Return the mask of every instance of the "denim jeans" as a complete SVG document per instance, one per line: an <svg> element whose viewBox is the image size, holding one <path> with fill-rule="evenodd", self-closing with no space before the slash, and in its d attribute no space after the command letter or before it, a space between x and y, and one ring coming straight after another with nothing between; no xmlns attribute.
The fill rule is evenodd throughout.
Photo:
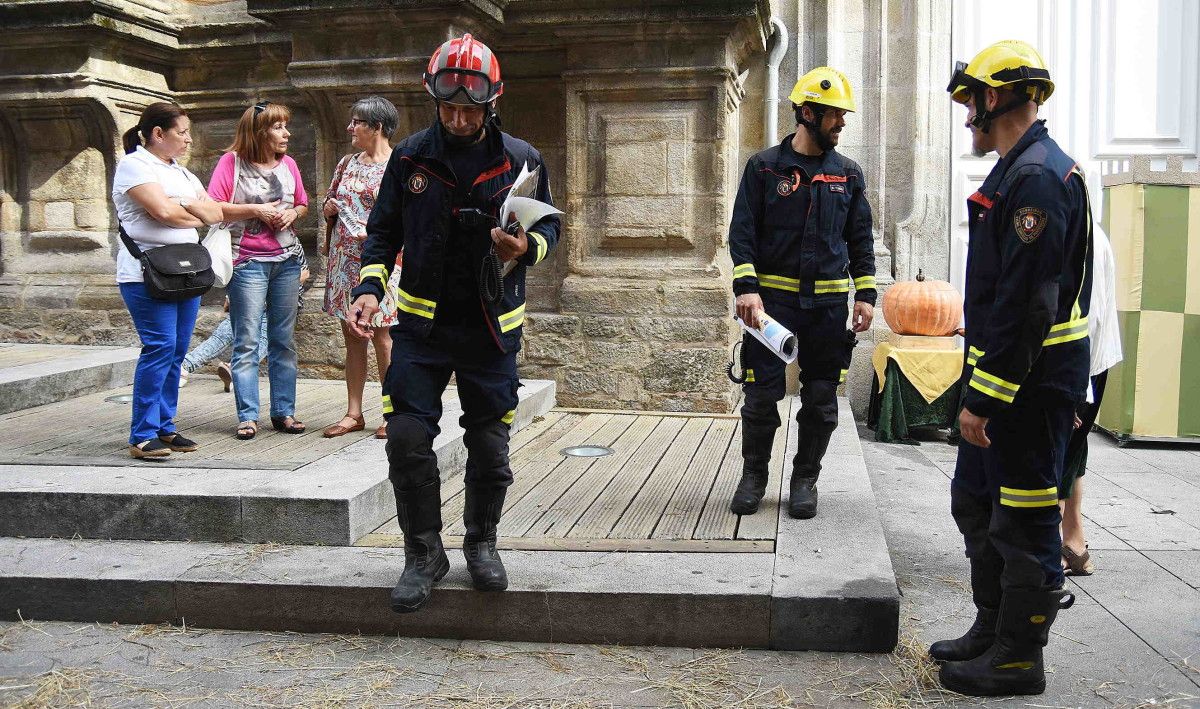
<svg viewBox="0 0 1200 709"><path fill-rule="evenodd" d="M135 371L132 404L132 417L129 443L133 445L176 432L174 420L178 403L180 367L188 348L200 305L200 297L178 302L159 300L149 297L143 283L120 283L119 288L141 340L142 348Z"/></svg>
<svg viewBox="0 0 1200 709"><path fill-rule="evenodd" d="M294 416L297 369L297 355L294 344L294 328L296 324L300 266L297 256L284 261L274 262L247 261L235 267L227 292L230 302L230 320L233 332L232 372L236 407L239 421L257 421L259 414L258 352L261 321L265 312L267 321L267 356L270 391L270 417Z"/></svg>
<svg viewBox="0 0 1200 709"><path fill-rule="evenodd" d="M233 342L233 332L230 318L226 317L207 339L188 353L183 362L184 367L190 374L215 359L227 357L231 351ZM268 342L267 321L265 314L261 321L257 354L257 361L261 362L266 358Z"/></svg>

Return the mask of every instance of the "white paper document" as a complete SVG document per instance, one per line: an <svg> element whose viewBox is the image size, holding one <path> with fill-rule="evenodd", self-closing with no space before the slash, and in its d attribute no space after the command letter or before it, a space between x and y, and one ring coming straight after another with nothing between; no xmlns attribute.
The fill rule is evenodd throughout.
<svg viewBox="0 0 1200 709"><path fill-rule="evenodd" d="M533 197L536 193L540 174L540 166L530 171L527 164L523 164L521 171L509 191L500 211L500 223L503 228L508 226L514 217L526 232L545 216L565 214L560 210ZM515 260L506 263L503 269L503 275L507 275L515 266Z"/></svg>
<svg viewBox="0 0 1200 709"><path fill-rule="evenodd" d="M792 332L762 311L759 315L760 328L752 328L736 315L734 319L743 329L754 337L783 361L789 364L797 360L797 338Z"/></svg>

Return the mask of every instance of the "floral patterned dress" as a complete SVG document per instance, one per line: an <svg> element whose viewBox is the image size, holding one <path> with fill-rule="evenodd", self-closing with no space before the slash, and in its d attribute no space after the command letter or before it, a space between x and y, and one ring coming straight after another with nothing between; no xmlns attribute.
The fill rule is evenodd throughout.
<svg viewBox="0 0 1200 709"><path fill-rule="evenodd" d="M343 158L336 168L329 192L338 209L336 225L332 235L327 262L326 286L323 311L343 320L350 320L351 290L358 285L367 219L374 204L387 162L363 163L357 153ZM380 304L381 310L372 324L376 327L389 327L397 322L394 298L388 297ZM397 275L399 271L399 257L397 265L393 270Z"/></svg>

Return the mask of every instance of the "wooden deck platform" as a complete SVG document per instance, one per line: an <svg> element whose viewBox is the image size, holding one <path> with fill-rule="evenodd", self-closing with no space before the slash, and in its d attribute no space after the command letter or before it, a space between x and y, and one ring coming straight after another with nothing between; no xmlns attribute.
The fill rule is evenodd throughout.
<svg viewBox="0 0 1200 709"><path fill-rule="evenodd" d="M300 380L297 385L297 417L309 426L304 434L286 434L274 431L267 416L268 390L265 380L261 382L262 412L257 436L248 442L234 438L237 420L232 393L223 392L220 381L212 376L193 375L189 385L181 390L177 421L180 432L200 444L199 451L174 454L160 461L173 467L281 470L294 470L370 436L381 422L379 385L368 383L364 398L366 430L331 439L321 437L322 428L337 421L345 411L346 391L343 381ZM0 415L0 464L47 465L158 465L159 461L138 461L127 454L130 404L105 401L106 397L130 392L128 388L85 395L72 399ZM24 355L13 351L12 357Z"/></svg>
<svg viewBox="0 0 1200 709"><path fill-rule="evenodd" d="M514 435L509 448L515 481L508 491L500 527L500 548L527 550L774 552L786 427L780 427L774 450L768 496L757 514L740 518L727 509L741 472L740 423L738 415L704 415L555 409ZM462 545L463 477L457 476L442 486L444 541L449 548ZM394 518L358 542L359 546L402 547L399 525ZM583 443L613 448L612 455L590 458L567 457L560 451Z"/></svg>

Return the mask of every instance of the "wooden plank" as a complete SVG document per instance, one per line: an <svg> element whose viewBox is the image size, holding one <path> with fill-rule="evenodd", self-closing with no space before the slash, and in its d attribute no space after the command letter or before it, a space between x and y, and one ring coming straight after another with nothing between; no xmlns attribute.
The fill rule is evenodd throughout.
<svg viewBox="0 0 1200 709"><path fill-rule="evenodd" d="M580 517L578 521L567 533L567 537L586 538L606 538L648 477L648 472L655 468L676 439L686 422L684 418L671 417L662 419L632 458Z"/></svg>
<svg viewBox="0 0 1200 709"><path fill-rule="evenodd" d="M505 510L500 526L500 533L507 536L524 536L546 512L555 509L559 500L599 458L567 457L554 467L553 472L545 477L527 494L518 502ZM602 446L611 446L629 427L638 417L630 415L615 415L598 431L589 438L586 442Z"/></svg>
<svg viewBox="0 0 1200 709"><path fill-rule="evenodd" d="M590 440L612 417L608 414L591 414L584 417L582 421L568 431L554 442L541 449L535 457L518 470L514 468L514 483L507 489L504 510L506 512L517 504L565 459L558 451L563 447L581 444ZM458 507L458 518L447 525L446 530L448 534L464 534L465 530L461 517L463 508ZM443 521L451 518L443 511Z"/></svg>
<svg viewBox="0 0 1200 709"><path fill-rule="evenodd" d="M706 500L713 486L723 459L731 444L731 439L738 422L730 419L719 419L712 422L690 465L686 468L682 479L666 506L651 535L655 539L691 539L697 526Z"/></svg>
<svg viewBox="0 0 1200 709"><path fill-rule="evenodd" d="M48 435L37 442L8 448L9 454L34 455L53 451L55 455L64 455L69 448L72 452L68 455L116 454L125 452L129 433L131 409L129 405L117 405L104 402L105 392L87 396L84 401L92 405L92 410L73 418L70 412L58 409L41 412L39 419ZM86 439L62 437L62 422L66 420L84 420L89 422ZM206 407L217 407L215 400L205 403Z"/></svg>
<svg viewBox="0 0 1200 709"><path fill-rule="evenodd" d="M557 407L553 410L565 412L588 414L596 413L630 415L645 415L649 413L657 416L687 418L728 419L740 419L740 413L710 413L688 412L655 411L651 412L638 410L600 409Z"/></svg>
<svg viewBox="0 0 1200 709"><path fill-rule="evenodd" d="M597 499L642 447L648 437L663 419L659 416L638 415L629 427L613 445L615 451L613 455L599 458L539 521L532 533L536 536L565 537L582 515Z"/></svg>
<svg viewBox="0 0 1200 709"><path fill-rule="evenodd" d="M738 516L730 511L730 506L734 492L741 476L742 469L741 436L741 424L738 422L712 488L707 499L693 538L700 539L733 539L736 532Z"/></svg>
<svg viewBox="0 0 1200 709"><path fill-rule="evenodd" d="M259 429L254 439L247 441L237 439L235 433L237 422L236 412L231 405L229 412L217 418L225 423L217 425L217 419L211 420L203 429L196 430L197 435L206 434L206 440L200 451L204 457L218 459L244 459L252 457L257 459L276 460L283 458L277 451L274 455L270 452L281 444L296 445L308 436L321 437L321 428L312 425L302 434L288 434L275 431L272 427L268 416L260 414ZM332 387L317 387L309 386L297 391L296 410L299 418L308 425L308 415L322 407L329 405L345 392ZM261 403L266 404L268 400L264 396ZM194 429L189 429L185 433L189 433Z"/></svg>
<svg viewBox="0 0 1200 709"><path fill-rule="evenodd" d="M781 490L784 480L790 476L790 460L786 460L787 442L787 433L791 429L790 422L792 397L785 397L777 405L782 424L777 430L773 441L767 489L758 511L755 515L740 516L736 539L776 539L778 525L778 511L782 494Z"/></svg>
<svg viewBox="0 0 1200 709"><path fill-rule="evenodd" d="M560 538L534 537L510 537L500 536L496 547L501 550L546 551L572 551L690 553L774 553L775 544L773 540L709 540L677 539L671 540ZM365 535L353 546L384 548L399 548L403 546L403 535L376 532ZM443 535L443 544L448 550L462 547L462 535Z"/></svg>
<svg viewBox="0 0 1200 709"><path fill-rule="evenodd" d="M629 506L610 532L609 537L649 539L663 512L683 477L712 421L706 418L687 419L683 429L670 448L650 475Z"/></svg>
<svg viewBox="0 0 1200 709"><path fill-rule="evenodd" d="M545 449L553 445L583 420L583 415L564 414L554 420L549 417L542 424L549 423L549 427L536 429L533 425L523 430L529 432L529 438L525 438L520 431L513 439L520 439L519 444L515 449L510 440L510 466L514 472L514 478L522 477L521 469L540 454ZM443 483L442 494L442 514L444 523L456 519L461 524L465 501L462 495L465 481L465 473L454 476Z"/></svg>
<svg viewBox="0 0 1200 709"><path fill-rule="evenodd" d="M17 417L18 411L0 418L0 444L4 445L6 451L12 452L19 448L51 438L61 436L64 421L100 421L100 425L115 420L124 420L128 426L129 406L107 403L102 400L111 392L100 392L69 400L48 404L25 410L29 415Z"/></svg>

